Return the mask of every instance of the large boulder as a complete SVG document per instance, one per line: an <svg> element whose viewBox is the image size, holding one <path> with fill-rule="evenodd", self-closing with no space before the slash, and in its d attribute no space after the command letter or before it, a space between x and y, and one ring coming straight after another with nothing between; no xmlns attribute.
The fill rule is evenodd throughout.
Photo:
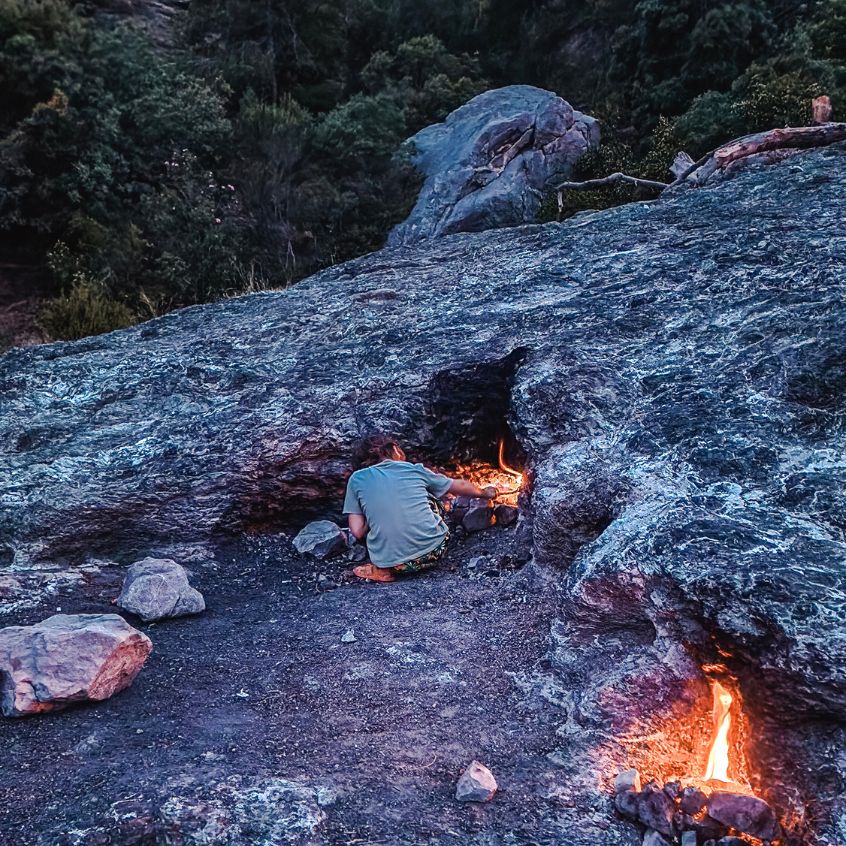
<svg viewBox="0 0 846 846"><path fill-rule="evenodd" d="M121 608L140 617L146 622L167 618L200 613L206 608L203 595L189 584L186 571L173 560L148 557L133 564L128 571L116 604Z"/></svg>
<svg viewBox="0 0 846 846"><path fill-rule="evenodd" d="M695 762L710 724L710 691L703 668L722 661L738 681L761 797L787 819L814 828L814 845L841 843L846 817L843 711L846 706L846 629L843 610L846 513L846 244L842 207L846 184L846 148L836 145L719 184L553 224L434 239L333 267L293 288L192 308L106 336L10 352L0 360L0 559L17 577L39 565L72 567L92 556L147 554L154 545L287 531L338 512L358 438L375 429L397 434L414 457L441 466L449 459L496 458L497 439L508 427L527 455L528 498L519 527L532 532L533 559L520 577L558 586L548 661L514 678L561 708L560 748L552 751L576 819L609 821L620 844L631 824L611 819L601 778L635 766L650 780L658 763Z"/></svg>
<svg viewBox="0 0 846 846"><path fill-rule="evenodd" d="M130 686L152 650L152 643L144 634L134 629L119 616L112 614L63 615L57 614L33 626L13 626L0 629L0 710L5 717L17 717L58 710L79 702L105 700Z"/></svg>
<svg viewBox="0 0 846 846"><path fill-rule="evenodd" d="M426 177L416 203L408 218L390 233L388 244L397 245L459 232L479 231L534 222L546 191L571 175L573 166L584 153L599 145L599 128L596 120L573 109L565 100L549 91L522 84L486 91L448 115L444 122L425 128L409 139L415 165Z"/></svg>

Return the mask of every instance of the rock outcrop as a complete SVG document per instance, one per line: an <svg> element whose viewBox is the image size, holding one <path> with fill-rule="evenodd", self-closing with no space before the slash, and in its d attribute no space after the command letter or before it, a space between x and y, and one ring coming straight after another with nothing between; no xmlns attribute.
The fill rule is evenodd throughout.
<svg viewBox="0 0 846 846"><path fill-rule="evenodd" d="M141 669L152 649L152 643L145 635L131 627L117 614L97 615L55 615L34 626L11 626L0 630L0 710L5 717L18 717L62 709L75 703L105 700L128 687Z"/></svg>
<svg viewBox="0 0 846 846"><path fill-rule="evenodd" d="M598 782L634 765L649 779L668 776L681 759L695 767L710 700L704 667L722 661L738 684L754 739L747 747L756 793L794 826L787 834L818 846L837 844L846 821L843 709L846 704L846 628L844 621L846 446L846 242L841 211L846 182L846 148L834 145L717 185L553 224L432 239L413 248L391 249L327 270L287 292L261 294L182 311L112 335L8 353L0 362L0 535L6 568L19 580L35 565L83 562L91 555L145 555L153 545L298 529L309 519L336 515L358 436L376 429L397 434L415 458L433 463L478 456L495 462L497 438L509 432L526 453L530 495L518 528L533 531L533 578L560 588L548 663L515 676L517 684L561 708L560 747L549 756L560 765L574 845L596 842L598 818L607 843L633 843L631 825L615 819Z"/></svg>
<svg viewBox="0 0 846 846"><path fill-rule="evenodd" d="M117 606L140 617L145 622L200 613L206 608L202 594L190 585L186 571L173 560L148 557L135 563L129 568L120 594L117 599Z"/></svg>
<svg viewBox="0 0 846 846"><path fill-rule="evenodd" d="M594 119L574 110L566 101L551 92L522 84L483 92L447 116L443 123L427 127L408 140L414 151L413 161L426 178L410 216L390 233L388 245L408 244L453 233L493 229L534 222L545 194L556 182L569 177L578 158L599 144L599 126Z"/></svg>

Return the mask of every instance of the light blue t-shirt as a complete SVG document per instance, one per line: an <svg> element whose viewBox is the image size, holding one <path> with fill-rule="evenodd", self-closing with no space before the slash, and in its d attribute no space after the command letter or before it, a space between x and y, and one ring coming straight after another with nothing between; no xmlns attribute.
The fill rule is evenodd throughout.
<svg viewBox="0 0 846 846"><path fill-rule="evenodd" d="M429 503L429 495L439 498L446 494L452 482L450 478L427 469L422 465L403 461L385 460L380 463L354 472L348 481L343 510L345 514L363 514L368 524L367 546L372 563L378 567L389 567L416 559L436 549L447 535L447 528L443 520L434 513Z"/></svg>

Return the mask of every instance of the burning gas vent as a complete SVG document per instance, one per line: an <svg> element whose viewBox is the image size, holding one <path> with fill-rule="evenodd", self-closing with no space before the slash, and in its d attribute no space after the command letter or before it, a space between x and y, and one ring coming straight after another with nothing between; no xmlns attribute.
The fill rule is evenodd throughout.
<svg viewBox="0 0 846 846"><path fill-rule="evenodd" d="M729 678L722 667L709 666L702 669L709 673L721 673L720 679L711 677L711 702L712 732L707 741L707 761L699 773L690 772L662 783L655 778L642 787L639 773L634 769L619 774L615 782L615 806L622 815L647 827L644 842L654 846L676 843L686 846L738 846L745 843L755 846L780 843L782 832L774 811L764 800L754 795L746 777L746 765L735 727L739 722L741 703L734 680ZM695 771L695 761L690 768Z"/></svg>

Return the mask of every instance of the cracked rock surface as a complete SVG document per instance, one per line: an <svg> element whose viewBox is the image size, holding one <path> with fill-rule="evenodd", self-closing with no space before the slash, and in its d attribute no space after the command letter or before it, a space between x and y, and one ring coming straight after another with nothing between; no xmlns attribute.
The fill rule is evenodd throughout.
<svg viewBox="0 0 846 846"><path fill-rule="evenodd" d="M346 758L369 791L379 791L364 762L370 749L418 749L412 787L435 782L447 802L460 766L478 756L496 772L502 791L474 824L400 784L389 821L360 803L327 810L327 830L389 840L406 831L408 843L493 843L515 829L578 844L635 844L640 834L614 814L611 792L615 774L634 766L649 779L696 773L711 700L702 665L723 662L737 679L748 725L744 750L751 787L779 813L789 845L835 846L846 833L844 572L846 515L846 290L846 148L837 145L744 173L721 185L548 225L458 235L377 253L325 271L287 292L260 294L182 311L112 335L8 353L0 362L0 542L4 573L24 585L43 567L71 570L101 556L127 563L163 544L206 544L218 550L233 537L295 533L311 518L336 516L358 435L377 428L399 435L415 458L435 464L483 451L505 421L527 456L531 487L525 522L467 537L477 553L506 562L519 531L529 532L533 561L519 573L494 568L495 576L417 579L358 597L404 597L407 644L380 643L393 669L382 674L378 657L356 670L367 697L388 706L402 699L422 719L439 683L433 664L424 687L397 671L422 664L415 639L455 660L449 706L465 710L430 735L391 723L334 725ZM373 649L379 631L351 619L352 586L327 593L309 613L333 616L324 649ZM506 645L495 678L510 690L510 710L466 711L484 680L470 667L493 628ZM531 630L544 629L544 643L519 644L517 607L505 602L497 619L466 603L489 578L533 600ZM295 638L301 598L282 577L293 564L281 553L267 565L279 581L277 599L256 600L268 619L281 619L272 602L287 605L289 622L262 625L277 650L279 624ZM310 786L329 779L328 763L292 754L272 761L275 774ZM205 641L229 637L225 613L249 615L235 594L213 615L167 625L203 627ZM315 715L325 714L318 693L354 670L343 663L331 677L319 668L298 682ZM519 735L498 754L466 741L486 723ZM322 664L311 641L287 639L283 656L252 661ZM256 562L248 558L203 576L206 596ZM398 608L380 598L368 613L399 623ZM341 647L337 638L354 624L359 643ZM6 617L12 623L40 611L32 603ZM264 695L285 697L288 683L277 679ZM302 728L278 725L282 746ZM428 600L446 617L435 622L422 611ZM123 698L143 709L138 683ZM442 628L461 618L462 635ZM237 752L238 767L258 766Z"/></svg>
<svg viewBox="0 0 846 846"><path fill-rule="evenodd" d="M570 104L552 92L526 85L513 85L484 92L449 114L444 122L424 128L408 140L413 152L412 160L426 178L410 216L390 233L388 245L408 244L453 233L485 230L535 222L545 192L570 176L577 159L599 144L599 126L596 120L573 109Z"/></svg>

